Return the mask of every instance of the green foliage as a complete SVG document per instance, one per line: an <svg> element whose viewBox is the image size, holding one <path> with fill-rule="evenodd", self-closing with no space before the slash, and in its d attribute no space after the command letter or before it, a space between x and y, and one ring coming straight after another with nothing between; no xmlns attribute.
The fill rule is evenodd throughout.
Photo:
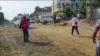
<svg viewBox="0 0 100 56"><path fill-rule="evenodd" d="M100 8L100 0L94 0L96 1L91 4L91 5L96 8Z"/></svg>
<svg viewBox="0 0 100 56"><path fill-rule="evenodd" d="M86 14L86 1L84 0L79 0L81 1L77 3L78 9L77 7L77 12L82 14Z"/></svg>
<svg viewBox="0 0 100 56"><path fill-rule="evenodd" d="M65 8L65 10L64 8L62 12L66 14L68 16L66 17L71 17L73 13L73 11L69 8Z"/></svg>
<svg viewBox="0 0 100 56"><path fill-rule="evenodd" d="M36 6L35 9L35 11L41 11L41 8L38 6Z"/></svg>
<svg viewBox="0 0 100 56"><path fill-rule="evenodd" d="M3 24L4 22L4 15L1 11L0 13L0 24Z"/></svg>
<svg viewBox="0 0 100 56"><path fill-rule="evenodd" d="M60 10L56 12L53 13L56 15L60 13L62 13L66 14L67 17L71 17L73 13L73 11L69 8L64 8L62 11Z"/></svg>
<svg viewBox="0 0 100 56"><path fill-rule="evenodd" d="M63 11L59 10L55 12L54 11L54 15L56 15L60 13L63 13L61 12Z"/></svg>

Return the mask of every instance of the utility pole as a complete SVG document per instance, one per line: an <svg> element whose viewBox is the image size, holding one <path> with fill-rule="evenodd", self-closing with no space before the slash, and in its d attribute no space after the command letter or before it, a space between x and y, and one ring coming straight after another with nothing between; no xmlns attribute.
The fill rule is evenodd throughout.
<svg viewBox="0 0 100 56"><path fill-rule="evenodd" d="M61 5L61 12L63 8L63 4L62 0L60 0L60 5L61 3L60 7Z"/></svg>
<svg viewBox="0 0 100 56"><path fill-rule="evenodd" d="M54 4L54 0L53 1L53 10L52 11L54 16L54 9L55 11Z"/></svg>

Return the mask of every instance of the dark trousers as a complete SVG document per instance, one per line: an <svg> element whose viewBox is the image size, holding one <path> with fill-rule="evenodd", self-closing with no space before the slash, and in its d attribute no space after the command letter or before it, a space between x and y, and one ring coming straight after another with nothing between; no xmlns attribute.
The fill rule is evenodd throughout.
<svg viewBox="0 0 100 56"><path fill-rule="evenodd" d="M29 41L28 38L29 37L28 30L27 29L23 29L23 33L24 41Z"/></svg>
<svg viewBox="0 0 100 56"><path fill-rule="evenodd" d="M74 28L79 36L78 26L72 26L72 31L71 33L73 36Z"/></svg>

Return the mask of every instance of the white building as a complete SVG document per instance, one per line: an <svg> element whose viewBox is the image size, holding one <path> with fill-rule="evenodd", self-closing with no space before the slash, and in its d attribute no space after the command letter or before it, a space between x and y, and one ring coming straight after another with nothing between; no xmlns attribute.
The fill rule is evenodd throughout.
<svg viewBox="0 0 100 56"><path fill-rule="evenodd" d="M76 11L77 7L77 2L78 4L79 0L53 0L52 11L52 13L58 11L58 10L62 10L64 8L68 7L72 9L74 11Z"/></svg>
<svg viewBox="0 0 100 56"><path fill-rule="evenodd" d="M52 11L52 13L58 11L58 10L62 10L62 9L67 7L67 5L68 7L70 3L71 5L71 0L53 0Z"/></svg>

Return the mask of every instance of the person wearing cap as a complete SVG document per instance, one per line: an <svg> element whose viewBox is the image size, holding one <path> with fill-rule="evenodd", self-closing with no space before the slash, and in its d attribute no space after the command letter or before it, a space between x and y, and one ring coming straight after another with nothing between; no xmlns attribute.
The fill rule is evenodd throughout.
<svg viewBox="0 0 100 56"><path fill-rule="evenodd" d="M78 29L78 19L76 15L73 15L71 22L72 24L72 28L71 35L73 35L74 29L75 29L79 37L79 34L80 36Z"/></svg>
<svg viewBox="0 0 100 56"><path fill-rule="evenodd" d="M23 31L24 42L29 42L28 37L29 39L29 35L28 30L29 26L26 16L22 16L24 17L22 18L20 26Z"/></svg>
<svg viewBox="0 0 100 56"><path fill-rule="evenodd" d="M96 45L96 56L100 56L100 19L98 20L97 21L94 29L93 36L93 43L97 44Z"/></svg>

